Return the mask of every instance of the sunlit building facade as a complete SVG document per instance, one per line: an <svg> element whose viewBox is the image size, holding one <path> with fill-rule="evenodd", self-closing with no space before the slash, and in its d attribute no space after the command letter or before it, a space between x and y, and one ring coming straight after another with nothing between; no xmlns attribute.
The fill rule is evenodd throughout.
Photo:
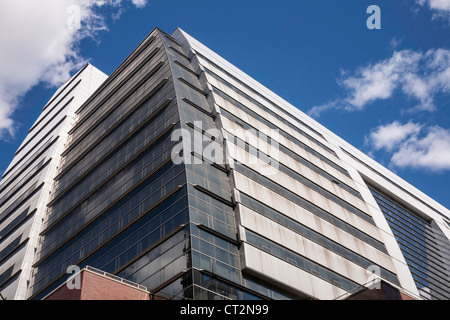
<svg viewBox="0 0 450 320"><path fill-rule="evenodd" d="M26 299L28 287L31 280L33 263L36 249L39 243L39 237L42 221L47 213L47 204L53 185L53 179L61 158L60 156L67 139L68 132L75 121L75 112L93 92L97 89L107 76L89 63L58 89L50 100L44 107L42 113L30 129L27 136L15 154L13 160L3 174L0 184L0 293L3 299L11 300L16 299Z"/></svg>

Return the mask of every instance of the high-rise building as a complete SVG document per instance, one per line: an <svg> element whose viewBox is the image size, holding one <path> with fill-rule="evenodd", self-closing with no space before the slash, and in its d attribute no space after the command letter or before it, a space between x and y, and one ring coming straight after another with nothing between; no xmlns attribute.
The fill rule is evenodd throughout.
<svg viewBox="0 0 450 320"><path fill-rule="evenodd" d="M0 184L0 294L5 299L26 299L28 286L31 280L32 269L35 253L39 240L39 234L42 222L47 212L47 205L56 171L60 161L60 155L66 142L68 132L74 121L75 112L82 104L98 87L105 80L107 76L89 63L58 89L49 102L45 105L41 114L29 131L27 136L17 151L11 163L3 174Z"/></svg>
<svg viewBox="0 0 450 320"><path fill-rule="evenodd" d="M27 295L27 299L43 299L66 283L71 270L88 266L143 286L156 297L175 299L342 299L353 297L364 289L376 290L380 280L396 290L401 298L424 299L450 299L450 211L445 208L331 132L216 54L179 28L171 36L156 28L76 111L76 121L69 131L47 204L48 209L39 232L39 239L32 265L33 272Z"/></svg>

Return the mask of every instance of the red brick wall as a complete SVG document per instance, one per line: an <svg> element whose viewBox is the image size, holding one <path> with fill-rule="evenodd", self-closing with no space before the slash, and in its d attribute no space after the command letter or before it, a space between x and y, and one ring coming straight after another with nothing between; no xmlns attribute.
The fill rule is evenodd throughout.
<svg viewBox="0 0 450 320"><path fill-rule="evenodd" d="M65 285L63 285L47 297L46 296L45 300L81 300L81 289L75 289L71 290ZM80 275L81 282L82 284L84 273L83 271Z"/></svg>
<svg viewBox="0 0 450 320"><path fill-rule="evenodd" d="M417 300L408 295L401 292L400 294L403 301L404 300Z"/></svg>
<svg viewBox="0 0 450 320"><path fill-rule="evenodd" d="M91 272L84 270L80 273L81 285L81 289L74 289L70 290L66 285L62 286L49 296L45 300L150 300L150 296L148 292L143 291Z"/></svg>
<svg viewBox="0 0 450 320"><path fill-rule="evenodd" d="M150 298L148 293L120 283L111 279L106 278L93 273L84 271L84 275L82 285L81 300L149 300Z"/></svg>

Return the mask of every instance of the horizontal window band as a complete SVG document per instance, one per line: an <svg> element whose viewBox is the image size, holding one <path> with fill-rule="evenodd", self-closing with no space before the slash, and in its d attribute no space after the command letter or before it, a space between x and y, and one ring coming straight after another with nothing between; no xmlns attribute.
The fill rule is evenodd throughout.
<svg viewBox="0 0 450 320"><path fill-rule="evenodd" d="M158 218L159 214L155 217L151 216L152 211L156 209L167 201L171 200L171 197L176 197L179 192L184 188L185 190L185 185L181 185L174 188L145 211L128 223L115 233L102 241L102 243L96 248L92 250L85 256L78 260L76 264L78 264L83 261L90 258L100 250L103 250L105 246L111 245L111 242L115 240L122 241L120 238L123 234L130 231L130 228L134 227L142 230L142 226L138 222L145 218L146 223ZM63 247L59 246L58 251L53 251L51 255L46 254L46 256L42 258L41 257L37 263L37 268L45 262L45 266L49 266L54 261L55 257L66 251L67 249ZM91 229L96 227L95 224L98 218L83 229ZM83 238L77 237L79 233L74 236L76 237L71 237L71 242L77 242ZM186 211L187 207L184 208L176 212L175 216ZM185 201L186 195L185 194L177 201ZM73 243L67 242L65 246L71 247ZM167 209L163 209L160 213L164 213ZM98 256L93 259L97 259L101 256ZM44 261L50 259L52 261ZM115 246L114 242L112 245ZM64 250L60 249L64 248Z"/></svg>
<svg viewBox="0 0 450 320"><path fill-rule="evenodd" d="M3 178L4 177L10 173L19 163L23 161L27 155L31 153L47 138L48 138L48 134L47 136L43 136L33 147L16 162L13 167L3 174ZM52 144L58 140L59 138L59 134L55 134L57 135L52 135L45 143L44 145L39 148L41 148L47 144L50 139L54 137L54 138L51 143ZM52 132L67 119L65 117L55 125L50 131L51 132ZM48 146L43 148L47 149L46 150L51 146ZM27 162L31 159L28 159L26 163L29 163ZM39 151L41 149L38 149L38 153Z"/></svg>
<svg viewBox="0 0 450 320"><path fill-rule="evenodd" d="M126 146L126 144L138 134L142 131L139 130L146 128L149 122L145 122L140 126L135 129L126 139L126 141L123 141L113 149L108 152L105 156L96 163L91 165L87 170L88 171L82 173L78 178L71 182L69 186L64 189L61 193L56 194L52 194L52 195L47 206L51 206L57 202L60 198L70 190L76 187L78 183L82 181L84 178L97 169L97 166L104 162L109 160L121 147ZM114 176L124 168L147 150L152 147L159 142L159 140L172 131L176 124L177 123L172 123L150 142L131 158L118 169L114 171L114 174L109 177L104 181L107 181ZM57 190L53 192L58 192L59 189L55 189Z"/></svg>
<svg viewBox="0 0 450 320"><path fill-rule="evenodd" d="M107 191L110 183L115 184L118 180L116 179L117 175L120 178L124 176L130 169L128 162L128 167L123 169L122 172L117 173L114 177L109 178L109 180L104 182L98 186L90 193L84 195L83 201L95 201L102 194L97 194L98 192L102 193ZM66 212L61 212L63 208L54 215L49 218L44 224L44 228L47 229L47 226L55 225L55 220L61 220L63 216L66 217L70 215L75 210L79 209L80 207L78 203L70 203L70 209L65 211ZM153 163L150 175L156 173L161 167L171 163L170 159L162 159L159 161ZM136 174L128 181L134 181L131 187L135 189L140 187L144 181L141 179L147 179L147 181L149 177L148 173L145 177L139 179L139 181L131 180L138 175ZM138 158L137 157L137 161L140 161L145 158L147 152L143 152L145 153ZM159 148L159 145L155 146ZM94 195L92 192L95 192Z"/></svg>
<svg viewBox="0 0 450 320"><path fill-rule="evenodd" d="M153 244L148 248L143 251L131 260L126 263L126 265L120 267L112 273L117 274L118 274L136 262L151 251L179 232L186 228L188 224L184 224L177 227L168 234L163 237ZM171 197L174 193L171 193L170 195ZM180 190L178 189L175 193Z"/></svg>
<svg viewBox="0 0 450 320"><path fill-rule="evenodd" d="M310 240L344 258L366 269L370 266L376 264L365 257L351 250L337 242L297 221L277 210L261 202L246 194L241 192L240 196L242 205L260 214L265 217L305 238ZM380 266L381 272L382 272L381 277L392 283L399 284L396 274Z"/></svg>
<svg viewBox="0 0 450 320"><path fill-rule="evenodd" d="M4 248L5 249L0 252L0 265L7 260L25 246L28 242L30 238L29 237L25 237L24 239L17 238L20 240L18 244L14 244L14 246L11 245L15 242L13 242L9 245ZM7 252L4 251L8 249L11 249ZM9 248L7 247L12 246Z"/></svg>
<svg viewBox="0 0 450 320"><path fill-rule="evenodd" d="M330 223L365 242L386 254L388 253L384 243L368 235L359 229L335 216L324 209L319 207L313 203L303 198L292 191L287 189L281 185L257 173L252 169L236 161L235 166L235 170L249 179L254 181L285 199L301 207L322 219Z"/></svg>
<svg viewBox="0 0 450 320"><path fill-rule="evenodd" d="M155 209L165 201L179 192L186 186L184 185L175 188L162 198L144 213L138 217L131 221L125 226L117 233L104 240L103 243L88 254L74 263L76 265L82 266L83 262L91 258L103 250L105 246L109 244L124 233L134 226L135 226L137 222L145 216L147 216ZM34 293L31 298L38 296L48 288L63 278L68 274L63 272L58 276L54 278L51 282L45 284L45 287L43 287ZM32 267L37 267L42 264L45 260L41 259L35 263ZM186 226L180 226L175 228L177 232L183 229ZM174 234L170 231L170 237ZM163 238L165 239L169 239L169 236ZM161 244L161 240L158 240L158 243ZM49 257L47 254L46 260ZM179 213L184 211L182 209Z"/></svg>
<svg viewBox="0 0 450 320"><path fill-rule="evenodd" d="M110 114L118 108L126 101L136 93L145 83L162 69L164 62L160 61L155 67L130 90L126 91L126 94L122 96L118 101L114 101L113 105L108 108L107 112L99 117L98 120L93 123L78 137L77 141L79 141L92 131L95 126L102 122L110 116ZM78 122L69 130L68 134L73 135L75 131L79 129L81 125L91 118L93 114L103 107L103 106L112 97L108 97L108 99L100 104L96 104L94 109L93 109L87 114L80 118ZM167 78L161 81L156 87L167 79ZM64 154L68 153L66 149L63 153ZM71 146L69 145L67 149L70 150Z"/></svg>
<svg viewBox="0 0 450 320"><path fill-rule="evenodd" d="M178 66L187 71L193 75L197 78L200 76L194 71L190 69L177 60L172 61Z"/></svg>
<svg viewBox="0 0 450 320"><path fill-rule="evenodd" d="M167 135L173 130L177 123L173 123L165 129L146 146L141 150L137 154L131 158L119 168L115 170L113 174L106 179L93 190L84 198L77 202L81 203L91 194L97 190L113 178L120 172L136 159L142 155L150 148L159 143L162 138ZM62 196L75 187L77 183L78 183L93 171L96 169L98 164L95 164L86 172L75 181L67 188L61 193L50 201L46 206L50 207L56 203ZM103 159L99 160L100 163L106 160L106 158L115 153L118 149L114 149ZM126 144L126 140L122 145Z"/></svg>
<svg viewBox="0 0 450 320"><path fill-rule="evenodd" d="M228 175L231 171L227 168L220 165L207 159L204 159L202 155L200 155L196 152L195 151L191 151L191 155L192 155L197 158L206 163L209 164L215 168L227 174Z"/></svg>
<svg viewBox="0 0 450 320"><path fill-rule="evenodd" d="M143 99L138 106L129 111L125 116L118 121L108 130L103 134L95 141L79 154L75 159L71 159L70 163L65 165L65 167L61 168L61 170L56 176L53 180L60 180L65 174L78 160L83 158L90 152L98 145L102 142L112 133L118 128L122 125L145 103L147 99ZM125 140L139 130L143 125L147 124L160 114L164 109L168 107L172 99L168 99L159 107L142 123L126 137L124 138ZM158 90L148 97L149 99L155 94L160 90ZM121 142L112 150L116 150L118 145L119 146L123 143ZM64 156L69 156L68 154Z"/></svg>
<svg viewBox="0 0 450 320"><path fill-rule="evenodd" d="M8 178L6 183L2 185L0 189L0 193L2 192L22 174L29 169L29 167L51 147L58 139L58 137L56 137L56 138L52 140L51 138L46 141L45 144L38 149L33 156L32 156L21 166L20 167L18 172L17 172L12 176ZM9 171L13 170L17 165L19 163L16 163Z"/></svg>
<svg viewBox="0 0 450 320"><path fill-rule="evenodd" d="M332 175L326 171L320 168L306 159L286 147L278 142L281 152L288 156L292 158L301 164L307 167L311 170L319 174L339 186L343 189L362 200L362 198L359 192L353 188L344 183L345 182L340 181ZM249 128L252 129L257 130L256 128L241 120L236 118L236 117L225 110L221 109L221 114L225 116L228 119L240 125L245 129ZM227 131L231 136L232 134ZM244 143L248 144L247 142Z"/></svg>
<svg viewBox="0 0 450 320"><path fill-rule="evenodd" d="M88 194L79 201L77 203L81 203L87 199L91 196L92 196L92 193L97 191L100 189L107 183L116 176L116 175L120 173L118 172L126 168L130 163L130 161L134 161L136 159L134 158L125 164L115 172L113 176L109 177L108 179L104 181ZM138 187L147 179L152 175L159 170L164 166L171 162L171 159L167 159L162 161L160 165L159 165L143 178L142 177L141 182L137 183L135 187L132 188L134 188ZM45 228L41 231L41 235L42 234L47 231L50 227L54 225L64 217L71 213L74 210L78 207L75 203L68 211L67 211L61 216L57 218L56 222L51 222L51 224L47 226L45 225L49 222L44 223ZM139 155L145 154L146 150L148 150L148 149L141 151L143 152ZM156 144L154 144L150 147L152 147Z"/></svg>
<svg viewBox="0 0 450 320"><path fill-rule="evenodd" d="M7 218L16 210L25 203L37 193L41 190L45 183L43 181L42 183L36 186L36 183L32 186L15 201L17 202L14 203L9 207L5 210L0 213L0 225Z"/></svg>
<svg viewBox="0 0 450 320"><path fill-rule="evenodd" d="M133 63L141 53L147 49L156 39L155 35L150 37L142 42L147 42L146 44L139 47L134 50L119 66L101 85L83 104L75 113L78 114L105 90L110 87L112 82L121 74L123 70Z"/></svg>
<svg viewBox="0 0 450 320"><path fill-rule="evenodd" d="M12 188L0 199L0 208L15 195L29 182L39 174L43 169L49 165L52 160L50 157L48 160L39 164L27 173L28 174L24 177ZM30 177L28 175L31 173ZM25 178L25 181L21 181L24 180Z"/></svg>
<svg viewBox="0 0 450 320"><path fill-rule="evenodd" d="M74 132L78 130L85 121L90 118L106 104L110 102L113 106L108 109L106 114L103 114L99 119L102 120L108 116L110 112L114 110L130 97L133 94L150 78L154 75L161 69L165 62L163 61L159 61L154 68L149 71L146 75L135 84L133 88L125 91L126 93L124 96L116 100L112 99L114 95L121 91L124 86L135 76L140 69L135 70L130 74L113 90L111 89L109 93L93 106L87 113L80 117L79 121L69 130L69 134L73 134ZM155 55L159 51L155 49ZM143 62L147 63L150 61L145 61ZM150 56L151 59L155 56ZM86 133L82 133L82 137L83 135ZM77 112L78 116L80 114Z"/></svg>
<svg viewBox="0 0 450 320"><path fill-rule="evenodd" d="M194 188L202 192L219 201L233 208L235 207L235 205L232 201L228 200L225 199L209 190L201 186L197 185L193 185Z"/></svg>
<svg viewBox="0 0 450 320"><path fill-rule="evenodd" d="M199 106L188 99L187 98L183 98L182 101L186 102L188 104L201 112L214 119L215 117L211 112Z"/></svg>
<svg viewBox="0 0 450 320"><path fill-rule="evenodd" d="M36 208L29 213L25 211L14 219L11 223L2 229L0 233L0 244L4 241L14 232L30 219L36 213L37 209Z"/></svg>
<svg viewBox="0 0 450 320"><path fill-rule="evenodd" d="M284 118L274 112L256 100L224 80L205 68L207 72L212 74L218 81L226 85L231 89L249 101L270 114L298 133L306 137L306 138L314 143L334 156L337 157L335 151L307 133L299 127L293 124ZM297 119L296 120L304 127L309 129L314 132L317 132L303 122ZM320 136L326 141L322 135Z"/></svg>
<svg viewBox="0 0 450 320"><path fill-rule="evenodd" d="M236 239L230 238L230 237L219 232L201 223L199 224L195 224L198 228L211 234L220 238L237 246L241 245L239 244L241 243L237 240L237 236L236 234Z"/></svg>
<svg viewBox="0 0 450 320"><path fill-rule="evenodd" d="M122 216L116 216L116 220L109 220L110 216L120 210L121 205L124 203L129 203L135 195L142 194L147 188L158 183L158 181L162 176L151 176L133 186L123 195L119 199L115 199L114 202L105 209L100 212L90 221L79 228L72 233L67 235L67 237L56 243L55 238L51 239L50 244L55 243L57 244L49 250L45 250L49 247L48 243L45 247L41 247L41 251L37 255L38 261L44 260L51 256L57 256L63 254L73 246L78 244L82 241L86 240L86 236L95 235L91 233L98 228L104 228L100 235L111 232L107 231L115 224L120 222L124 218L128 221L130 217L129 215L130 211ZM154 208L161 203L162 199L166 199L175 194L173 190L177 190L185 184L173 185L173 189L168 191L161 197L155 197L149 207L146 208L131 220L144 217L148 212L149 208ZM163 175L169 172L172 168L168 167L158 169L159 172L154 173ZM65 230L60 225L57 231L64 232ZM79 222L84 217L77 217ZM161 187L157 191L161 191ZM83 250L82 246L79 250ZM181 201L180 199L175 202Z"/></svg>
<svg viewBox="0 0 450 320"><path fill-rule="evenodd" d="M58 101L57 105L72 93L72 92L82 81L82 79L80 79L65 95L59 100L61 101Z"/></svg>
<svg viewBox="0 0 450 320"><path fill-rule="evenodd" d="M206 97L207 94L201 89L192 84L188 81L181 77L178 77L178 80L192 89L196 91Z"/></svg>
<svg viewBox="0 0 450 320"><path fill-rule="evenodd" d="M73 97L75 96L71 97L69 101L46 123L43 127L44 129L58 114L59 116L60 112L64 110L68 105L72 103L75 97ZM36 123L29 129L29 133L35 129L41 123L57 106L56 104L45 116Z"/></svg>
<svg viewBox="0 0 450 320"><path fill-rule="evenodd" d="M135 190L141 186L153 175L158 171L162 169L166 165L171 161L166 161L150 173L145 177L137 184L129 189L128 191L113 202L95 216L92 220L85 224L73 234L60 243L54 248L43 256L38 258L40 259L32 266L37 267L45 260L56 253L60 252L62 247L66 245L82 232L93 225L97 221L103 217L105 213L106 213L113 208L125 198L132 194ZM148 213L167 199L176 193L184 187L182 186L177 186L175 189L167 193L164 197L160 199L144 212L137 217L131 222L128 224L130 225L138 220ZM57 223L62 219L57 220L51 226L47 226L45 229L41 231L40 236L45 236L45 234L55 227L57 227ZM124 227L119 233L112 236L113 237L117 236L128 227ZM105 240L104 243L108 243Z"/></svg>
<svg viewBox="0 0 450 320"><path fill-rule="evenodd" d="M48 133L53 133L57 127L63 123L66 120L67 116L66 114L58 123L49 130L48 129ZM27 152L27 154L33 150L43 141L47 138L49 134L45 135L37 142L33 144L35 145L31 148L31 150ZM26 144L21 147L16 153L16 155L26 147L31 141L30 139ZM59 131L55 134L59 135Z"/></svg>
<svg viewBox="0 0 450 320"><path fill-rule="evenodd" d="M335 203L346 210L356 215L370 223L376 225L373 219L370 215L354 206L333 193L307 178L301 175L292 169L280 162L278 162L278 166L277 170L281 171L289 177L300 183L309 189L310 189L331 201ZM258 154L258 158L261 154L269 158L269 156L255 147L252 146L240 139L230 134L235 138L233 144L241 148L248 153L251 154L251 149L247 148L253 148Z"/></svg>
<svg viewBox="0 0 450 320"><path fill-rule="evenodd" d="M87 63L73 78L68 84L64 86L64 88L60 91L58 95L56 96L44 106L43 111L51 104L70 86L76 79L89 65L89 63ZM81 79L80 78L78 82L69 92L73 90L73 88L77 86L81 81ZM62 98L60 101L63 100Z"/></svg>
<svg viewBox="0 0 450 320"><path fill-rule="evenodd" d="M199 269L195 268L195 271L197 271L202 274L206 275L212 278L225 283L229 285L237 288L240 290L244 291L261 298L263 300L267 299L267 297L258 292L255 291L238 283L234 282L219 275L204 269Z"/></svg>
<svg viewBox="0 0 450 320"><path fill-rule="evenodd" d="M20 269L18 270L10 276L4 281L3 280L1 284L0 282L0 299L5 300L7 300L1 296L1 292L2 292L4 288L2 287L4 286L6 287L10 281L14 280L16 278L22 273L22 269Z"/></svg>
<svg viewBox="0 0 450 320"><path fill-rule="evenodd" d="M165 79L156 86L153 90L136 104L136 107L129 111L132 113L139 109L146 101L146 100L150 99L155 95L163 88L166 83L167 79ZM63 152L61 156L64 157L68 156L70 151L74 149L76 145L78 145L81 141L83 139L95 129L95 123L90 130L82 137L76 140L72 141L72 144L68 146L68 148ZM125 119L122 119L115 123L108 132L109 133L121 125ZM61 170L54 179L59 179L68 168L61 168ZM77 159L83 157L88 152L84 151L80 154L82 155L77 155ZM106 136L102 135L98 142L101 142ZM93 142L97 143L97 141ZM152 117L152 115L149 116Z"/></svg>
<svg viewBox="0 0 450 320"><path fill-rule="evenodd" d="M181 271L179 272L173 276L156 287L151 290L151 292L157 292L167 286L181 277L187 273L189 271ZM150 293L151 296L158 295L156 294Z"/></svg>
<svg viewBox="0 0 450 320"><path fill-rule="evenodd" d="M251 246L283 261L295 267L347 291L351 291L360 286L358 283L310 259L267 238L248 229L245 230L247 240L244 242ZM282 253L277 254L272 252L271 248L258 244L258 239L260 239L273 247ZM296 260L290 261L283 253L289 254ZM328 274L330 278L323 277L320 271ZM336 284L333 280L339 281ZM297 264L301 261L302 265Z"/></svg>
<svg viewBox="0 0 450 320"><path fill-rule="evenodd" d="M280 132L283 136L308 152L347 176L350 176L347 170L346 170L327 157L318 152L293 136L289 134L283 130L280 130ZM229 102L234 106L242 110L247 113L253 117L257 120L272 128L277 128L275 125L251 110L250 109L220 90L214 87L213 88L213 92ZM220 109L223 110L223 108Z"/></svg>
<svg viewBox="0 0 450 320"><path fill-rule="evenodd" d="M234 76L229 73L215 63L210 60L198 52L194 53L212 65L243 86L250 91L263 99L269 103L276 108L306 127L313 132L322 138L325 139L323 135L319 132L306 124L301 120L289 113L288 111L281 107L276 104L268 98L249 86L245 83L238 79ZM213 72L207 68L203 66L206 72L210 72L220 78L220 77ZM221 78L224 81L223 79Z"/></svg>
<svg viewBox="0 0 450 320"><path fill-rule="evenodd" d="M175 52L179 55L184 58L189 62L190 62L190 58L185 55L184 53L177 49L172 46L168 46L169 49Z"/></svg>

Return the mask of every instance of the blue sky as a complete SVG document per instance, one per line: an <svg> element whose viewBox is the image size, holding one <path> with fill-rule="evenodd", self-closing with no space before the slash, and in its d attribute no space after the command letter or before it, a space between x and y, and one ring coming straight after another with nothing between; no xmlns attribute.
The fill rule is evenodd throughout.
<svg viewBox="0 0 450 320"><path fill-rule="evenodd" d="M156 26L169 33L180 27L242 70L352 144L372 157L445 206L450 209L449 186L450 170L450 0L333 0L295 1L231 0L225 1L101 0L2 0L0 6L0 109L0 173L5 170L21 142L58 85L69 77L87 60L109 75ZM366 22L370 15L365 12L369 5L378 5L381 11L381 29L367 29ZM75 4L80 9L81 29L71 30L67 23L73 11L67 9Z"/></svg>

